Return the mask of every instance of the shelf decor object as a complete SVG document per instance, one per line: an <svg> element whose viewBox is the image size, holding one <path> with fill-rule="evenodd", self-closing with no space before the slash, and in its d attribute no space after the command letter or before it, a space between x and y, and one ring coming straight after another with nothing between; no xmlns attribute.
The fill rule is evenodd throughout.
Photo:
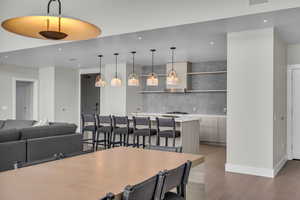
<svg viewBox="0 0 300 200"><path fill-rule="evenodd" d="M133 70L131 74L129 75L128 80L128 86L139 86L139 78L138 76L135 72L135 56L136 52L134 51L132 51L131 54L132 54L133 64Z"/></svg>
<svg viewBox="0 0 300 200"><path fill-rule="evenodd" d="M111 80L111 86L114 87L121 87L122 83L121 79L119 77L118 79L117 68L117 64L118 60L117 59L119 54L117 53L113 54L115 55L116 67L115 73L115 77Z"/></svg>
<svg viewBox="0 0 300 200"><path fill-rule="evenodd" d="M106 82L102 75L101 71L102 65L101 67L102 63L102 59L103 55L98 55L98 56L100 60L99 74L96 78L95 85L95 87L101 88L99 87L104 87L106 84Z"/></svg>
<svg viewBox="0 0 300 200"><path fill-rule="evenodd" d="M179 84L179 79L176 72L174 68L174 52L176 48L177 47L172 47L170 48L172 52L172 67L167 76L166 81L167 85L175 86Z"/></svg>
<svg viewBox="0 0 300 200"><path fill-rule="evenodd" d="M152 52L152 71L149 75L147 79L147 86L158 86L158 81L159 83L158 79L157 74L154 73L154 54L156 50L154 49L149 50Z"/></svg>
<svg viewBox="0 0 300 200"><path fill-rule="evenodd" d="M95 38L101 34L101 29L94 25L84 21L73 18L67 17L62 17L61 0L49 0L47 8L47 16L31 16L17 17L5 20L2 24L2 27L6 30L13 33L24 36L33 38L49 40L69 40L67 41L86 40ZM50 15L50 7L53 2L58 2L58 16Z"/></svg>

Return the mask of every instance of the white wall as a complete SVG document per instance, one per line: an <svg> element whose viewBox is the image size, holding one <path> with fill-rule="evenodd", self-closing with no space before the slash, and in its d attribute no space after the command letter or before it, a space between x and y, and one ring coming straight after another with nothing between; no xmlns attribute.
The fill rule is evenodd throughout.
<svg viewBox="0 0 300 200"><path fill-rule="evenodd" d="M100 97L101 101L100 106L100 111L102 115L126 115L126 63L118 63L118 76L122 81L122 86L120 87L112 87L110 84L111 79L115 76L115 64L107 64L103 67L102 72L107 82L107 85L103 88L101 88L101 92Z"/></svg>
<svg viewBox="0 0 300 200"><path fill-rule="evenodd" d="M288 48L287 59L288 65L291 65L300 64L300 44L291 44L293 45L289 45Z"/></svg>
<svg viewBox="0 0 300 200"><path fill-rule="evenodd" d="M273 139L274 144L273 151L274 155L273 160L273 166L277 171L286 160L287 158L287 46L280 38L280 37L275 29L274 46L274 134Z"/></svg>
<svg viewBox="0 0 300 200"><path fill-rule="evenodd" d="M79 81L78 70L76 69L62 68L56 68L55 71L55 121L58 122L66 122L73 123L77 124L79 119L78 113L79 95L78 89Z"/></svg>
<svg viewBox="0 0 300 200"><path fill-rule="evenodd" d="M13 86L12 82L13 78L30 79L38 79L38 69L36 68L24 67L14 66L10 65L0 64L0 120L7 119L11 119L13 116L13 105L12 100L13 96L12 92L13 90Z"/></svg>
<svg viewBox="0 0 300 200"><path fill-rule="evenodd" d="M274 92L273 75L274 71L273 66L274 32L273 28L256 30L232 33L228 33L228 65L227 86L228 90L227 103L227 157L226 170L234 172L271 176L273 171L273 102Z"/></svg>
<svg viewBox="0 0 300 200"><path fill-rule="evenodd" d="M219 19L265 12L296 7L300 7L300 1L294 0L269 0L269 3L259 5L249 6L249 0L228 0L224 1L216 0L190 0L186 1L178 0L121 0L91 0L83 2L82 0L63 0L63 16L71 16L85 20L95 24L102 28L104 36L116 35L124 33L134 32L172 26L206 21ZM37 1L33 0L19 1L21 0L1 0L0 15L1 21L8 18L18 16L45 14L45 11L48 0ZM15 35L0 29L0 52L3 52L52 44L57 42L44 41L42 40L35 40ZM118 13L117 15L111 13Z"/></svg>
<svg viewBox="0 0 300 200"><path fill-rule="evenodd" d="M47 67L45 68L40 68L39 71L39 119L46 119L53 122L55 119L55 71L55 67Z"/></svg>

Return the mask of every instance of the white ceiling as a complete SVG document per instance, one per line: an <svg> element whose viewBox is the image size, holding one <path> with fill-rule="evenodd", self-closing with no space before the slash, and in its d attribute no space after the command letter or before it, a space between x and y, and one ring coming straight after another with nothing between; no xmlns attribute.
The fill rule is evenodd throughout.
<svg viewBox="0 0 300 200"><path fill-rule="evenodd" d="M228 18L233 17L274 11L284 9L300 7L300 0L270 0L266 3L254 5L250 5L248 0L190 0L186 1L180 0L90 0L86 1L80 0L62 0L62 11L64 16L69 16L78 18L92 23L103 29L103 36L109 36L168 27ZM0 0L0 22L6 19L13 17L29 15L45 15L46 10L46 6L49 0ZM5 52L36 47L51 44L57 44L58 42L53 42L42 40L33 40L30 38L23 37L12 34L0 28L0 52ZM52 12L56 12L54 3Z"/></svg>
<svg viewBox="0 0 300 200"><path fill-rule="evenodd" d="M116 52L120 53L120 62L131 62L131 56L129 52L133 50L137 51L136 60L139 65L150 65L151 61L151 55L149 49L156 47L157 51L155 59L157 64L164 64L170 61L170 54L169 47L173 46L177 46L176 57L176 61L186 61L195 62L215 60L226 60L226 33L251 29L256 29L275 26L282 38L289 44L300 43L300 8L292 9L272 12L213 21L202 23L198 23L154 30L113 36L99 38L87 41L74 42L29 49L21 50L0 54L0 62L3 63L24 66L32 66L37 67L54 66L90 68L97 66L98 61L97 56L100 53L104 55L104 63L114 63L113 53ZM215 45L210 45L212 41ZM141 41L138 37L142 37ZM74 58L76 60L69 61Z"/></svg>

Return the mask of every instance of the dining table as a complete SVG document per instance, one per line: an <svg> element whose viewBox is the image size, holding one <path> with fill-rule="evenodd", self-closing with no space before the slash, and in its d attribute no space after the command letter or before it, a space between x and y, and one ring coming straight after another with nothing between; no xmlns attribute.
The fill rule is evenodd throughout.
<svg viewBox="0 0 300 200"><path fill-rule="evenodd" d="M120 199L124 189L128 185L134 185L146 180L164 170L170 170L180 166L189 160L192 162L192 167L197 166L204 162L205 158L201 155L160 151L154 150L148 150L140 148L123 147L109 149L90 153L36 165L3 172L0 173L0 200L98 200L110 192L116 194L116 199Z"/></svg>

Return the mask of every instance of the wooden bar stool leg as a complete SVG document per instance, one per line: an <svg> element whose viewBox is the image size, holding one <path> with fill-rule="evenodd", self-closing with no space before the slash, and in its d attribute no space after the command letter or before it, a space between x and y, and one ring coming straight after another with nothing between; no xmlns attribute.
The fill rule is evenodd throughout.
<svg viewBox="0 0 300 200"><path fill-rule="evenodd" d="M137 146L139 149L139 134L137 137Z"/></svg>
<svg viewBox="0 0 300 200"><path fill-rule="evenodd" d="M117 134L113 133L112 146L114 149L115 145L116 135Z"/></svg>
<svg viewBox="0 0 300 200"><path fill-rule="evenodd" d="M128 133L127 136L126 146L129 146L129 139L130 135Z"/></svg>
<svg viewBox="0 0 300 200"><path fill-rule="evenodd" d="M174 136L173 139L173 147L175 147L176 138Z"/></svg>
<svg viewBox="0 0 300 200"><path fill-rule="evenodd" d="M100 135L98 131L96 142L96 151L98 151L98 147L99 143L98 145L99 138L99 134Z"/></svg>
<svg viewBox="0 0 300 200"><path fill-rule="evenodd" d="M96 137L96 133L94 130L92 133L92 143L93 151L95 151L95 147Z"/></svg>
<svg viewBox="0 0 300 200"><path fill-rule="evenodd" d="M136 147L136 136L137 135L133 134L133 147Z"/></svg>
<svg viewBox="0 0 300 200"><path fill-rule="evenodd" d="M143 136L143 148L145 148L145 136Z"/></svg>
<svg viewBox="0 0 300 200"><path fill-rule="evenodd" d="M168 146L168 137L165 137L165 146Z"/></svg>
<svg viewBox="0 0 300 200"><path fill-rule="evenodd" d="M106 150L107 146L107 132L104 132L104 147Z"/></svg>

